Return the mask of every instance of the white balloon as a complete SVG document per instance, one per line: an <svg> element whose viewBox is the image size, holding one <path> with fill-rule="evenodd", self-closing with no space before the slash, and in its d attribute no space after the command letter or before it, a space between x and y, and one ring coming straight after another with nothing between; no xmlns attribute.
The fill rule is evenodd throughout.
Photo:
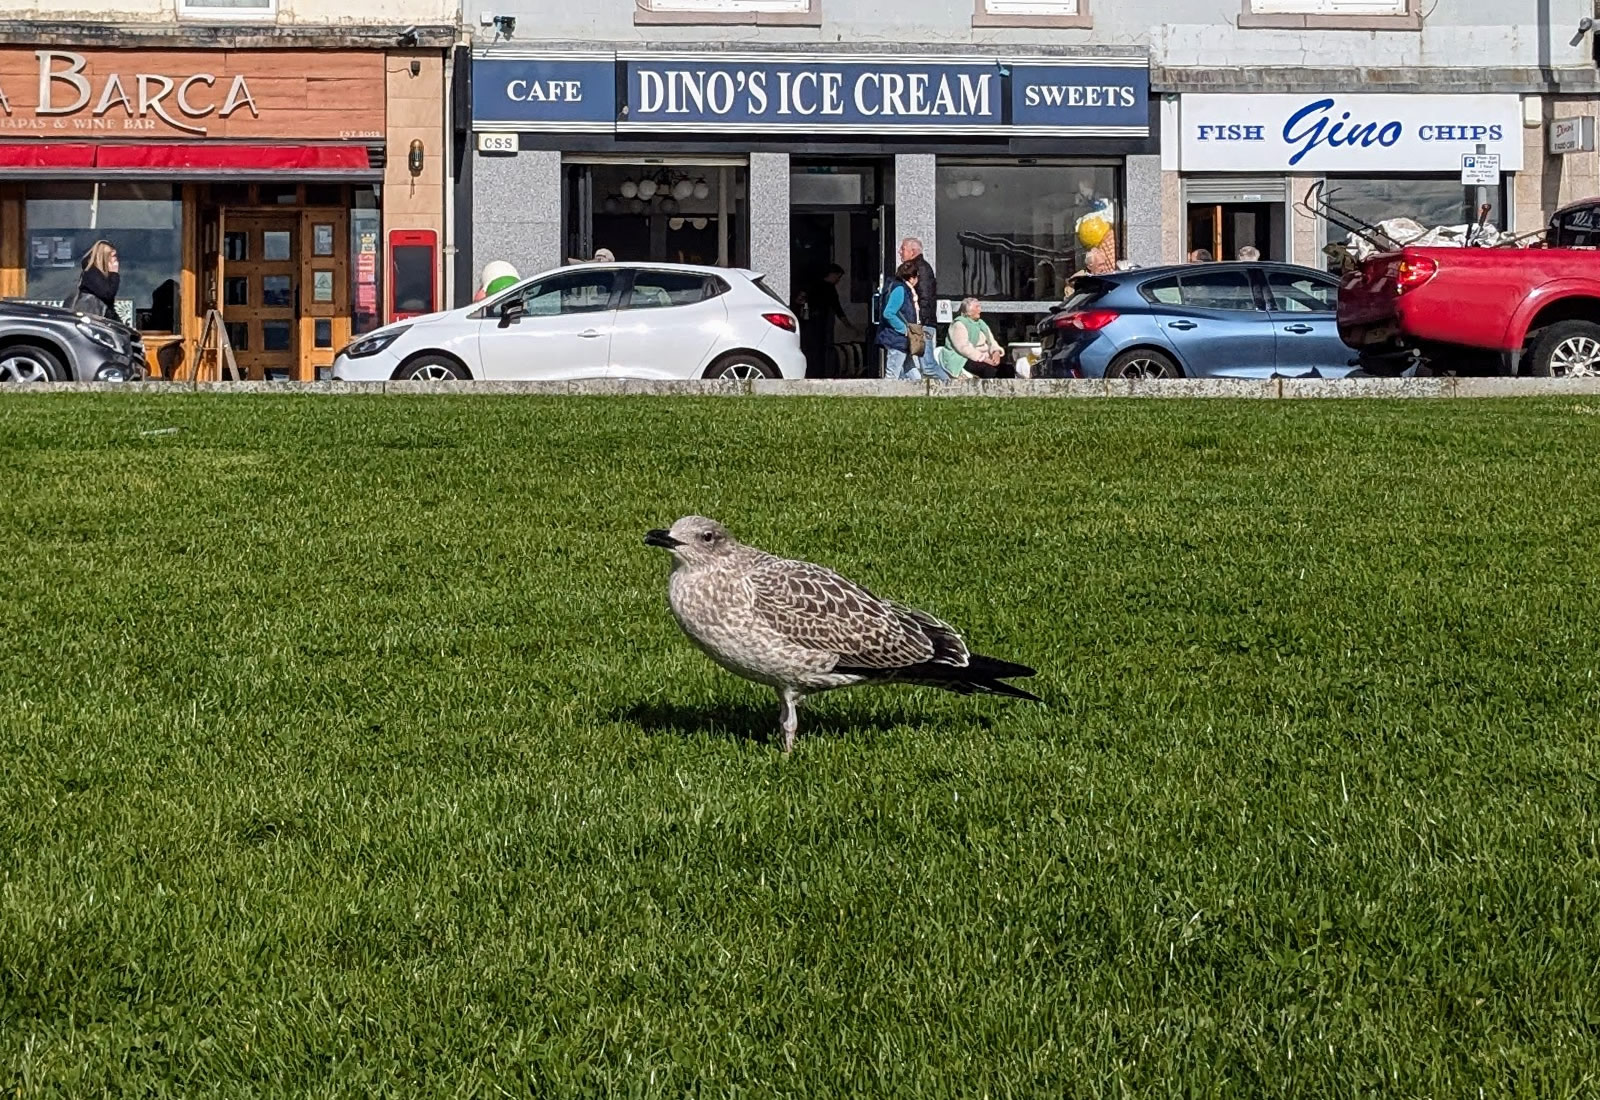
<svg viewBox="0 0 1600 1100"><path fill-rule="evenodd" d="M692 219L691 224L697 230L704 230L708 224L708 219L704 217L697 217Z"/></svg>
<svg viewBox="0 0 1600 1100"><path fill-rule="evenodd" d="M973 197L980 197L986 192L986 185L980 180L973 180L971 186L971 193Z"/></svg>
<svg viewBox="0 0 1600 1100"><path fill-rule="evenodd" d="M669 219L669 228L675 231L683 229L684 219L680 217L673 217Z"/></svg>
<svg viewBox="0 0 1600 1100"><path fill-rule="evenodd" d="M654 196L658 188L656 182L650 179L645 179L640 181L637 187L637 193L640 198L648 200Z"/></svg>
<svg viewBox="0 0 1600 1100"><path fill-rule="evenodd" d="M693 184L692 193L694 198L702 200L707 199L710 195L710 187L703 178L698 180Z"/></svg>
<svg viewBox="0 0 1600 1100"><path fill-rule="evenodd" d="M673 197L680 201L690 198L694 190L692 182L686 178L678 180L673 186L672 191Z"/></svg>
<svg viewBox="0 0 1600 1100"><path fill-rule="evenodd" d="M627 180L622 183L620 190L622 197L629 199L635 198L639 193L639 186L633 180Z"/></svg>
<svg viewBox="0 0 1600 1100"><path fill-rule="evenodd" d="M967 180L961 180L956 185L957 194L962 197L969 197L972 193L972 183Z"/></svg>

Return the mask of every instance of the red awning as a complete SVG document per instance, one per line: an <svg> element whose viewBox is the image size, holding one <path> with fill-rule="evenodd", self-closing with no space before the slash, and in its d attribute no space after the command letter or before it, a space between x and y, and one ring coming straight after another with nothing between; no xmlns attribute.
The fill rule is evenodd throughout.
<svg viewBox="0 0 1600 1100"><path fill-rule="evenodd" d="M0 143L0 167L22 169L88 169L94 166L96 146L89 144L27 142L8 144Z"/></svg>
<svg viewBox="0 0 1600 1100"><path fill-rule="evenodd" d="M269 178L276 176L315 177L381 177L381 169L373 168L365 145L310 145L182 143L131 145L58 144L46 142L0 143L0 169L24 170L37 177L59 171L63 174L102 173L192 178L234 177Z"/></svg>

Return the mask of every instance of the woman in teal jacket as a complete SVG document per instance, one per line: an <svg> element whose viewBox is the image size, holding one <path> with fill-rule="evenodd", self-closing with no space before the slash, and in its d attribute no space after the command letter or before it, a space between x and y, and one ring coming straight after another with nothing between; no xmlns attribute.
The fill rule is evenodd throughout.
<svg viewBox="0 0 1600 1100"><path fill-rule="evenodd" d="M896 281L885 300L883 308L883 324L877 333L877 343L886 350L884 378L891 380L916 380L923 376L925 360L910 356L908 325L919 323L915 290L917 282L917 269L915 263L907 262L900 265L895 272ZM942 381L950 381L949 376L939 369L933 376ZM931 338L931 334L925 332L924 339Z"/></svg>

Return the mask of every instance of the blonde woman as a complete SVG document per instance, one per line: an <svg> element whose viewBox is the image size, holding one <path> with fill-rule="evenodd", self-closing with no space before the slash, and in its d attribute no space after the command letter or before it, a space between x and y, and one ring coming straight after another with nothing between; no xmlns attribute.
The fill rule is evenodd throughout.
<svg viewBox="0 0 1600 1100"><path fill-rule="evenodd" d="M82 314L115 318L115 302L120 283L119 259L115 248L104 239L95 242L84 256L79 284L67 306Z"/></svg>

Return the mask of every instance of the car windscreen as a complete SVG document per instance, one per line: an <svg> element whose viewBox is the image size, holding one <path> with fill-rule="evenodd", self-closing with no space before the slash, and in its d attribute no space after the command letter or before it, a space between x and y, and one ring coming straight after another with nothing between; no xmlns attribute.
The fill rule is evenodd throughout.
<svg viewBox="0 0 1600 1100"><path fill-rule="evenodd" d="M1551 218L1546 244L1550 247L1593 247L1600 244L1600 206L1586 205L1559 212Z"/></svg>

